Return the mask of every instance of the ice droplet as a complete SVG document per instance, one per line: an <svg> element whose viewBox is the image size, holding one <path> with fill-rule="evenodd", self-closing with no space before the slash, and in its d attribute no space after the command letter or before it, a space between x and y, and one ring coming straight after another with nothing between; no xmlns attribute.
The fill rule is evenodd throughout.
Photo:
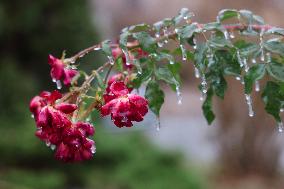
<svg viewBox="0 0 284 189"><path fill-rule="evenodd" d="M164 45L164 43L160 41L157 42L158 47L162 48Z"/></svg>
<svg viewBox="0 0 284 189"><path fill-rule="evenodd" d="M205 74L203 74L201 78L201 90L203 94L206 94L207 92L207 84Z"/></svg>
<svg viewBox="0 0 284 189"><path fill-rule="evenodd" d="M55 150L56 149L56 145L50 145L51 150Z"/></svg>
<svg viewBox="0 0 284 189"><path fill-rule="evenodd" d="M160 38L160 33L158 31L156 34L155 32L155 37L158 38Z"/></svg>
<svg viewBox="0 0 284 189"><path fill-rule="evenodd" d="M177 84L176 88L177 102L178 105L181 105L182 103L182 94L180 90L180 88Z"/></svg>
<svg viewBox="0 0 284 189"><path fill-rule="evenodd" d="M284 129L284 126L282 121L281 121L277 123L278 129L279 132L282 133Z"/></svg>
<svg viewBox="0 0 284 189"><path fill-rule="evenodd" d="M185 61L187 60L187 53L185 47L181 44L180 43L180 47L182 54L182 60Z"/></svg>
<svg viewBox="0 0 284 189"><path fill-rule="evenodd" d="M47 148L48 147L52 146L51 145L51 144L48 140L46 143Z"/></svg>
<svg viewBox="0 0 284 189"><path fill-rule="evenodd" d="M174 63L174 61L170 60L169 62L172 66Z"/></svg>
<svg viewBox="0 0 284 189"><path fill-rule="evenodd" d="M263 47L261 47L261 55L260 59L263 63L265 60L265 56Z"/></svg>
<svg viewBox="0 0 284 189"><path fill-rule="evenodd" d="M115 62L113 57L111 56L107 56L110 64L113 65L114 65Z"/></svg>
<svg viewBox="0 0 284 189"><path fill-rule="evenodd" d="M198 69L199 68L194 67L195 75L196 78L200 78L200 73Z"/></svg>
<svg viewBox="0 0 284 189"><path fill-rule="evenodd" d="M258 92L260 91L260 85L259 81L256 81L255 84L255 91Z"/></svg>
<svg viewBox="0 0 284 189"><path fill-rule="evenodd" d="M52 78L52 82L56 83L57 80L54 78Z"/></svg>
<svg viewBox="0 0 284 189"><path fill-rule="evenodd" d="M122 50L123 54L125 55L126 63L124 63L128 66L131 65L129 54L127 50L123 49Z"/></svg>
<svg viewBox="0 0 284 189"><path fill-rule="evenodd" d="M91 148L91 153L94 154L96 153L96 147L93 145Z"/></svg>
<svg viewBox="0 0 284 189"><path fill-rule="evenodd" d="M233 39L235 38L234 32L230 32L230 38Z"/></svg>
<svg viewBox="0 0 284 189"><path fill-rule="evenodd" d="M240 81L241 79L242 78L238 76L237 75L236 80Z"/></svg>
<svg viewBox="0 0 284 189"><path fill-rule="evenodd" d="M245 94L246 102L248 106L249 114L250 117L253 117L254 116L254 112L252 106L252 100L251 95L247 94Z"/></svg>
<svg viewBox="0 0 284 189"><path fill-rule="evenodd" d="M250 61L254 64L256 64L256 59L254 58Z"/></svg>
<svg viewBox="0 0 284 189"><path fill-rule="evenodd" d="M100 47L96 47L92 50L97 51L102 49Z"/></svg>
<svg viewBox="0 0 284 189"><path fill-rule="evenodd" d="M284 109L282 108L281 107L280 112L284 112Z"/></svg>
<svg viewBox="0 0 284 189"><path fill-rule="evenodd" d="M31 113L31 118L35 119L34 118L34 115L32 114Z"/></svg>
<svg viewBox="0 0 284 189"><path fill-rule="evenodd" d="M58 90L62 89L62 85L60 80L58 80L57 79L56 84Z"/></svg>
<svg viewBox="0 0 284 189"><path fill-rule="evenodd" d="M196 51L197 47L197 39L195 38L193 38L193 49L195 49Z"/></svg>

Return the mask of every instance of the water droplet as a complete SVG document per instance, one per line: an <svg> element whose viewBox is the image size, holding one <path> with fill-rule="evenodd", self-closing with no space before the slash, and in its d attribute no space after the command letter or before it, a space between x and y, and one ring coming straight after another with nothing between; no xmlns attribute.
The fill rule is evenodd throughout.
<svg viewBox="0 0 284 189"><path fill-rule="evenodd" d="M57 79L56 84L58 90L62 89L62 85L60 80L58 80Z"/></svg>
<svg viewBox="0 0 284 189"><path fill-rule="evenodd" d="M51 150L55 150L56 149L56 145L50 145Z"/></svg>
<svg viewBox="0 0 284 189"><path fill-rule="evenodd" d="M167 44L169 42L168 39L164 39L164 43Z"/></svg>
<svg viewBox="0 0 284 189"><path fill-rule="evenodd" d="M284 126L282 121L281 121L277 123L278 129L279 132L282 133L284 129Z"/></svg>
<svg viewBox="0 0 284 189"><path fill-rule="evenodd" d="M140 75L143 73L141 72L143 71L139 70L136 72Z"/></svg>
<svg viewBox="0 0 284 189"><path fill-rule="evenodd" d="M284 112L284 109L282 108L281 107L280 112Z"/></svg>
<svg viewBox="0 0 284 189"><path fill-rule="evenodd" d="M249 116L252 117L254 116L254 112L252 106L252 100L251 95L247 94L245 94L246 104L247 102L249 112Z"/></svg>
<svg viewBox="0 0 284 189"><path fill-rule="evenodd" d="M254 58L250 61L254 64L256 64L256 59Z"/></svg>
<svg viewBox="0 0 284 189"><path fill-rule="evenodd" d="M237 75L236 80L240 81L241 79L242 78L238 76Z"/></svg>
<svg viewBox="0 0 284 189"><path fill-rule="evenodd" d="M52 78L52 82L56 83L57 80L54 78Z"/></svg>
<svg viewBox="0 0 284 189"><path fill-rule="evenodd" d="M182 54L182 60L185 61L187 60L187 53L185 47L181 44L180 43L180 47Z"/></svg>
<svg viewBox="0 0 284 189"><path fill-rule="evenodd" d="M188 16L184 16L183 19L186 20L188 19Z"/></svg>
<svg viewBox="0 0 284 189"><path fill-rule="evenodd" d="M264 50L265 49L261 48L261 55L260 59L263 63L265 61L265 57Z"/></svg>
<svg viewBox="0 0 284 189"><path fill-rule="evenodd" d="M200 73L198 69L198 68L195 67L194 69L195 73L195 77L198 78L200 78Z"/></svg>
<svg viewBox="0 0 284 189"><path fill-rule="evenodd" d="M177 33L179 32L178 28L175 28L174 32L175 30L175 33Z"/></svg>
<svg viewBox="0 0 284 189"><path fill-rule="evenodd" d="M207 84L205 74L202 74L201 81L201 88L202 94L206 94L207 92Z"/></svg>
<svg viewBox="0 0 284 189"><path fill-rule="evenodd" d="M258 92L260 91L260 85L259 81L256 81L255 84L255 91Z"/></svg>
<svg viewBox="0 0 284 189"><path fill-rule="evenodd" d="M177 101L178 105L181 105L182 103L182 94L180 90L180 88L177 84L176 89Z"/></svg>
<svg viewBox="0 0 284 189"><path fill-rule="evenodd" d="M267 63L270 63L272 59L271 57L271 53L267 52L266 55L267 59Z"/></svg>
<svg viewBox="0 0 284 189"><path fill-rule="evenodd" d="M176 63L175 62L171 60L168 62L172 65Z"/></svg>
<svg viewBox="0 0 284 189"><path fill-rule="evenodd" d="M123 49L122 50L123 54L125 55L126 63L127 66L131 65L129 54L127 50Z"/></svg>
<svg viewBox="0 0 284 189"><path fill-rule="evenodd" d="M114 58L111 56L107 56L110 64L113 65L115 64Z"/></svg>

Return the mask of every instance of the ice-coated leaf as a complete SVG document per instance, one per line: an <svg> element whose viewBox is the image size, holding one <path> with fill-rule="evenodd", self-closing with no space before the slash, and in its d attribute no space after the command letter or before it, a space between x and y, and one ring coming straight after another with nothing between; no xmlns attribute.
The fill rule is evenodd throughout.
<svg viewBox="0 0 284 189"><path fill-rule="evenodd" d="M209 88L208 92L207 90L207 95L206 99L203 104L202 106L203 114L205 117L208 123L209 124L210 124L214 121L215 117L214 113L212 109L212 102L214 93L213 92L212 88Z"/></svg>
<svg viewBox="0 0 284 189"><path fill-rule="evenodd" d="M146 88L145 96L148 101L149 107L153 113L157 116L159 116L161 107L163 105L165 96L164 92L160 89L159 85L155 80L151 80L148 84Z"/></svg>
<svg viewBox="0 0 284 189"><path fill-rule="evenodd" d="M274 40L270 40L266 42L264 42L264 48L271 52L276 53L282 56L284 56L284 43L280 41L277 39L272 39Z"/></svg>
<svg viewBox="0 0 284 189"><path fill-rule="evenodd" d="M152 37L151 36L149 33L145 32L141 32L133 34L133 37L137 39L142 49L147 52L151 53L155 52L155 51L157 47L155 39Z"/></svg>
<svg viewBox="0 0 284 189"><path fill-rule="evenodd" d="M284 79L284 64L277 62L275 61L277 60L272 60L272 62L270 62L267 66L267 70L270 76L271 76L277 80L280 81L282 81L283 83Z"/></svg>
<svg viewBox="0 0 284 189"><path fill-rule="evenodd" d="M218 21L222 21L233 18L238 17L238 13L239 14L237 10L233 9L225 9L221 10L218 14L217 19Z"/></svg>
<svg viewBox="0 0 284 189"><path fill-rule="evenodd" d="M264 77L265 73L265 64L257 64L253 66L249 69L249 70L247 74L246 74L244 78L245 84L245 94L250 94L252 91L252 87L254 83L258 80L262 79Z"/></svg>
<svg viewBox="0 0 284 189"><path fill-rule="evenodd" d="M112 56L112 50L110 46L111 41L110 40L106 40L101 43L102 47L102 51L108 56Z"/></svg>

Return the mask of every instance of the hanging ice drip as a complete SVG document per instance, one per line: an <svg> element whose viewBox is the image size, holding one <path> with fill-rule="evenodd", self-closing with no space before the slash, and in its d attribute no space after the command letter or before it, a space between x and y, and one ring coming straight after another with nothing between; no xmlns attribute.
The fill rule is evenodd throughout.
<svg viewBox="0 0 284 189"><path fill-rule="evenodd" d="M262 27L260 34L260 59L263 63L265 60L265 58L264 45L263 46L264 42L263 36L264 34L264 30Z"/></svg>
<svg viewBox="0 0 284 189"><path fill-rule="evenodd" d="M168 38L169 32L168 34L168 29L169 28L165 27L163 28L164 42L166 45L168 42Z"/></svg>
<svg viewBox="0 0 284 189"><path fill-rule="evenodd" d="M236 38L235 37L235 35L233 31L229 32L229 37L232 39Z"/></svg>
<svg viewBox="0 0 284 189"><path fill-rule="evenodd" d="M194 67L195 77L198 78L200 78L200 73L197 67L195 65Z"/></svg>
<svg viewBox="0 0 284 189"><path fill-rule="evenodd" d="M282 121L281 121L277 123L278 130L281 134L284 130L284 126Z"/></svg>
<svg viewBox="0 0 284 189"><path fill-rule="evenodd" d="M229 32L225 29L223 31L224 36L226 40L229 40L230 38Z"/></svg>
<svg viewBox="0 0 284 189"><path fill-rule="evenodd" d="M193 49L196 50L197 48L197 40L194 36L193 38Z"/></svg>
<svg viewBox="0 0 284 189"><path fill-rule="evenodd" d="M180 90L180 87L177 83L176 88L177 102L178 105L181 105L182 103L182 94Z"/></svg>
<svg viewBox="0 0 284 189"><path fill-rule="evenodd" d="M260 85L259 81L256 81L255 84L255 91L258 92L260 91Z"/></svg>
<svg viewBox="0 0 284 189"><path fill-rule="evenodd" d="M125 57L126 61L126 63L124 63L128 66L132 64L131 63L128 51L124 49L122 49L122 51Z"/></svg>
<svg viewBox="0 0 284 189"><path fill-rule="evenodd" d="M113 65L114 65L115 62L113 56L107 56L108 59L110 64Z"/></svg>
<svg viewBox="0 0 284 189"><path fill-rule="evenodd" d="M254 113L252 105L252 100L251 95L247 94L245 94L245 96L246 102L248 106L249 116L252 117L254 116Z"/></svg>
<svg viewBox="0 0 284 189"><path fill-rule="evenodd" d="M249 71L249 67L247 62L247 58L245 57L244 57L242 62L244 66L245 70L245 72L248 72Z"/></svg>
<svg viewBox="0 0 284 189"><path fill-rule="evenodd" d="M160 118L158 117L156 117L156 125L155 123L156 127L156 131L160 131L161 127Z"/></svg>
<svg viewBox="0 0 284 189"><path fill-rule="evenodd" d="M186 49L183 44L181 44L179 45L181 50L182 56L182 60L185 61L187 60L187 53Z"/></svg>
<svg viewBox="0 0 284 189"><path fill-rule="evenodd" d="M160 48L163 47L164 43L161 41L160 40L161 35L160 37L160 31L157 31L155 34L156 40L158 41L157 44Z"/></svg>
<svg viewBox="0 0 284 189"><path fill-rule="evenodd" d="M206 78L204 72L201 77L201 94L202 92L200 99L202 102L205 98L207 93L207 83Z"/></svg>
<svg viewBox="0 0 284 189"><path fill-rule="evenodd" d="M271 63L272 59L271 54L272 53L268 52L266 54L267 63Z"/></svg>

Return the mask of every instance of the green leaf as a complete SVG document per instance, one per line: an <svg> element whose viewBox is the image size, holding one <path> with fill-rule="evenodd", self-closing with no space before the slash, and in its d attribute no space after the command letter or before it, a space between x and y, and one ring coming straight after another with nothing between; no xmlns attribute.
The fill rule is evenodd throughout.
<svg viewBox="0 0 284 189"><path fill-rule="evenodd" d="M270 76L271 76L277 80L282 81L284 81L284 64L276 62L276 60L272 60L272 62L270 62L267 66L267 70Z"/></svg>
<svg viewBox="0 0 284 189"><path fill-rule="evenodd" d="M223 9L225 10L221 10L218 14L218 21L222 21L233 18L238 17L238 13L239 14L237 10L233 9Z"/></svg>
<svg viewBox="0 0 284 189"><path fill-rule="evenodd" d="M157 116L159 116L161 107L164 102L165 95L164 92L160 89L159 85L156 81L152 80L151 80L148 84L146 88L145 96L148 101L149 105L149 107L153 113Z"/></svg>
<svg viewBox="0 0 284 189"><path fill-rule="evenodd" d="M112 56L112 50L110 46L111 41L110 40L106 40L101 43L102 46L102 50L106 56Z"/></svg>
<svg viewBox="0 0 284 189"><path fill-rule="evenodd" d="M222 99L224 99L225 93L225 92L227 89L227 83L225 79L222 74L220 74L213 79L215 80L211 80L211 85L213 90L216 95Z"/></svg>
<svg viewBox="0 0 284 189"><path fill-rule="evenodd" d="M212 109L212 105L213 95L214 94L212 88L209 88L208 92L207 90L207 95L206 99L203 104L202 106L203 112L204 115L209 125L214 121L215 117L214 113Z"/></svg>
<svg viewBox="0 0 284 189"><path fill-rule="evenodd" d="M279 122L281 121L280 114L279 116L281 105L281 101L283 101L283 95L280 94L280 85L275 82L269 81L268 81L266 85L262 94L262 98L265 104L265 108L266 112L270 114L275 118L277 122Z"/></svg>
<svg viewBox="0 0 284 189"><path fill-rule="evenodd" d="M142 24L134 25L129 27L129 32L134 33L145 31L148 31L150 29L150 25L143 23Z"/></svg>
<svg viewBox="0 0 284 189"><path fill-rule="evenodd" d="M196 52L194 56L195 63L196 67L200 70L204 70L206 67L206 55L208 48L208 46L207 45L203 43L199 43L198 45L197 43L197 47Z"/></svg>
<svg viewBox="0 0 284 189"><path fill-rule="evenodd" d="M252 91L252 87L254 83L258 80L262 79L264 77L265 73L265 64L257 64L253 66L249 69L249 70L247 74L246 74L244 78L245 84L245 94L250 94Z"/></svg>
<svg viewBox="0 0 284 189"><path fill-rule="evenodd" d="M157 48L156 42L154 38L150 36L151 35L146 32L141 32L133 34L133 37L137 39L142 49L147 52L151 53L155 52L155 51Z"/></svg>
<svg viewBox="0 0 284 189"><path fill-rule="evenodd" d="M274 53L276 53L282 56L284 56L284 43L279 41L277 40L279 39L272 39L274 40L270 40L264 43L265 50L266 49Z"/></svg>
<svg viewBox="0 0 284 189"><path fill-rule="evenodd" d="M127 47L128 38L130 34L128 31L129 30L125 31L120 34L120 38L119 43L121 47L122 48L126 49ZM125 28L124 30L126 30Z"/></svg>
<svg viewBox="0 0 284 189"><path fill-rule="evenodd" d="M259 49L260 48L259 45L245 41L246 40L239 40L234 43L234 46L239 49L241 55L245 56L249 56L257 52Z"/></svg>

